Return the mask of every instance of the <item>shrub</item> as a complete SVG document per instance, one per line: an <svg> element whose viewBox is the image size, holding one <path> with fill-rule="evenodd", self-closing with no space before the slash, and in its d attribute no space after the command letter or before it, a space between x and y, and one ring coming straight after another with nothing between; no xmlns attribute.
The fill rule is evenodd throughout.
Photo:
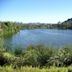
<svg viewBox="0 0 72 72"><path fill-rule="evenodd" d="M0 49L0 65L2 66L6 65L10 65L12 62L14 58L14 57L11 53L4 51L6 50Z"/></svg>
<svg viewBox="0 0 72 72"><path fill-rule="evenodd" d="M22 55L23 51L21 48L17 48L14 50L14 54L17 56Z"/></svg>

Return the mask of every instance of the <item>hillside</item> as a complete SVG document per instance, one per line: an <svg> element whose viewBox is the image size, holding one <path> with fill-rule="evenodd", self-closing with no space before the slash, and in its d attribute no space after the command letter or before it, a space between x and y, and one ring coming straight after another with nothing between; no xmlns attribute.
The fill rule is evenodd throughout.
<svg viewBox="0 0 72 72"><path fill-rule="evenodd" d="M71 18L67 20L62 23L62 27L65 29L72 29L72 18Z"/></svg>

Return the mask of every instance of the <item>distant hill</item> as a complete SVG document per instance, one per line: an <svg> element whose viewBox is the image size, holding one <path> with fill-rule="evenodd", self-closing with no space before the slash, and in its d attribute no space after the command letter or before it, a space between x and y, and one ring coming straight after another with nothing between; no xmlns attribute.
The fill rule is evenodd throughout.
<svg viewBox="0 0 72 72"><path fill-rule="evenodd" d="M66 29L72 29L72 18L71 18L67 20L63 22L62 23L62 27Z"/></svg>
<svg viewBox="0 0 72 72"><path fill-rule="evenodd" d="M72 24L72 18L69 19L63 22L64 23Z"/></svg>

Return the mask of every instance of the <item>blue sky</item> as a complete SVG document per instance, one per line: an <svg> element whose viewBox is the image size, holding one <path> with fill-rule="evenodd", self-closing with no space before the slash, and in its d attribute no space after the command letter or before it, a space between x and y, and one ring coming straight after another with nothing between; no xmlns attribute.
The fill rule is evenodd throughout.
<svg viewBox="0 0 72 72"><path fill-rule="evenodd" d="M0 21L14 21L27 23L30 22L39 22L44 23L42 22L49 23L57 23L58 21L62 21L61 22L65 20L67 20L67 19L72 17L72 0L0 0Z"/></svg>

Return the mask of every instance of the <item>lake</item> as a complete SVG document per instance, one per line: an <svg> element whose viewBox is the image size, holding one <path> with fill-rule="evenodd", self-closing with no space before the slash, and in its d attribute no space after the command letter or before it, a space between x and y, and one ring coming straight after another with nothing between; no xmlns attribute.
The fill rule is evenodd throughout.
<svg viewBox="0 0 72 72"><path fill-rule="evenodd" d="M34 29L32 30L21 30L15 34L9 37L5 37L4 40L4 47L11 49L20 48L25 48L29 46L30 45L42 45L46 46L59 47L67 45L71 45L72 43L72 30L64 30L50 29Z"/></svg>

